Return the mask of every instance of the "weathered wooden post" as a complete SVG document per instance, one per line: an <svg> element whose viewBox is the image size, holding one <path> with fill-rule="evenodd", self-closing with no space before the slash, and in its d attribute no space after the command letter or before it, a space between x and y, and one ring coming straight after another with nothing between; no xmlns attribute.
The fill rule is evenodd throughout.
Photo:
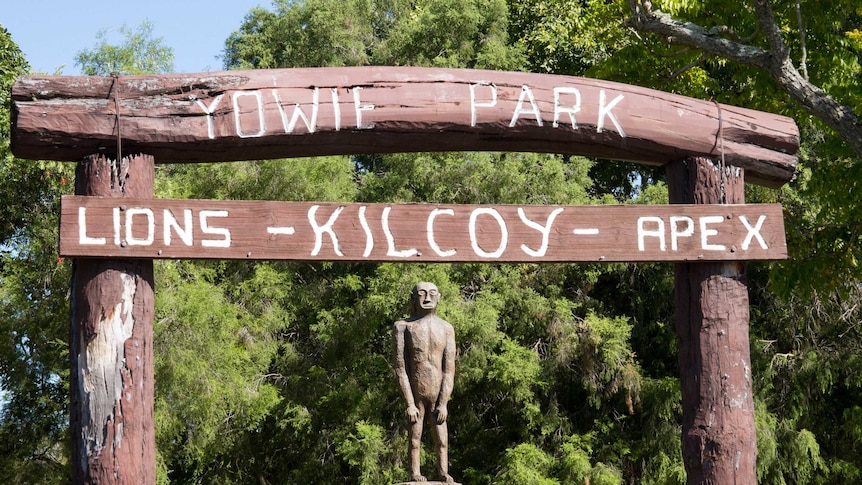
<svg viewBox="0 0 862 485"><path fill-rule="evenodd" d="M124 78L124 108L135 114L125 119L123 138L133 150L175 162L205 162L341 154L474 150L554 152L668 166L671 202L688 206L525 207L153 200L153 157L140 155L118 163L97 155L118 138L119 100L109 95L117 78L22 77L13 88L12 150L20 158L84 161L79 164L78 195L103 197L65 197L62 205L60 248L62 256L85 258L76 261L72 342L72 419L74 474L76 483L150 483L154 481L152 341L153 290L152 258L279 259L292 260L437 262L676 261L676 298L684 413L683 449L689 483L755 483L756 448L748 343L748 297L740 261L788 257L779 205L739 206L743 201L743 167L750 182L776 188L794 177L799 131L790 118L600 80L524 73L402 67L363 67L244 71ZM718 154L737 170L709 161Z"/></svg>
<svg viewBox="0 0 862 485"><path fill-rule="evenodd" d="M750 363L749 334L749 302L742 261L677 263L675 269L675 302L676 324L679 343L683 417L682 442L684 463L689 484L753 484L757 482L755 470L757 451ZM667 170L671 204L744 204L744 173L742 169L727 167L706 158L692 158L669 164ZM741 249L731 245L729 250L735 252Z"/></svg>
<svg viewBox="0 0 862 485"><path fill-rule="evenodd" d="M155 484L155 447L153 417L153 343L152 330L154 306L153 263L152 259L82 259L75 259L72 294L70 354L71 364L70 384L73 484ZM138 155L118 160L95 154L77 164L76 195L120 198L153 198L154 160L152 156Z"/></svg>

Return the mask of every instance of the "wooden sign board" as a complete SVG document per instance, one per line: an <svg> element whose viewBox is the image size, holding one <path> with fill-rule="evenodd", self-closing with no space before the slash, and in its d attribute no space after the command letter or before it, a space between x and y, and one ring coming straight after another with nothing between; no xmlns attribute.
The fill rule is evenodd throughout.
<svg viewBox="0 0 862 485"><path fill-rule="evenodd" d="M688 157L722 157L727 164L745 169L747 181L777 187L790 180L795 172L800 133L791 118L618 83L570 76L477 70L366 66L362 67L231 71L210 73L109 77L28 76L19 78L12 90L13 124L11 138L12 152L19 158L77 161L92 154L113 153L121 134L124 153L146 153L162 163L247 160L324 155L431 151L521 151L570 154L662 165Z"/></svg>
<svg viewBox="0 0 862 485"><path fill-rule="evenodd" d="M555 262L779 260L787 258L782 211L779 204L723 205L520 206L513 205L379 204L201 200L131 199L67 196L61 202L60 255L74 257L230 259L434 262Z"/></svg>

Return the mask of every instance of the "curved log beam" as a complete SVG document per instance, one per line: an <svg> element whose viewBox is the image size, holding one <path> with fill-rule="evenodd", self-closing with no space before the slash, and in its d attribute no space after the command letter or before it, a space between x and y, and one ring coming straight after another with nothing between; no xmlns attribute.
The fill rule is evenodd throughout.
<svg viewBox="0 0 862 485"><path fill-rule="evenodd" d="M750 182L777 187L794 177L799 131L790 118L618 83L575 77L511 72L403 67L355 67L264 70L152 76L96 77L31 76L19 78L13 89L12 150L20 158L76 161L93 153L115 153L119 131L124 151L146 153L163 162L204 162L365 153L478 150L564 153L661 165L690 156L723 157L727 164L744 168Z"/></svg>

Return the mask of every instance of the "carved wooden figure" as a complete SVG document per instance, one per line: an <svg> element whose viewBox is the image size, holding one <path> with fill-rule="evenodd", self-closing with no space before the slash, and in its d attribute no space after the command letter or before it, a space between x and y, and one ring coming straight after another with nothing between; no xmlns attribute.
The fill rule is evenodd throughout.
<svg viewBox="0 0 862 485"><path fill-rule="evenodd" d="M404 67L366 66L115 77L24 76L12 88L11 150L18 158L79 161L78 197L64 199L60 241L62 254L76 257L70 385L73 483L155 483L152 359L152 258L201 258L432 262L677 261L676 300L683 402L683 452L689 483L755 483L756 442L748 338L748 297L740 260L787 258L780 206L743 206L743 181L779 188L796 172L799 131L791 118L600 80L526 73ZM670 199L676 207L617 208L394 205L201 201L152 200L154 162L208 162L344 154L429 151L533 151L588 156L668 167ZM395 370L407 407L411 480L429 483L420 473L420 440L425 419L432 428L441 480L454 484L448 472L447 403L452 391L455 353L453 328L435 315L440 293L432 283L418 283L412 292L413 315L394 324ZM120 119L123 144L134 156L121 174ZM93 373L92 356L99 357L100 373ZM107 160L116 142L118 163Z"/></svg>
<svg viewBox="0 0 862 485"><path fill-rule="evenodd" d="M411 297L412 314L409 318L395 322L393 328L394 366L400 389L407 405L406 414L410 423L409 432L409 473L413 482L423 482L427 480L420 472L420 452L423 423L427 420L431 428L437 455L437 473L440 480L453 485L455 480L448 474L448 435L447 428L448 410L447 406L453 387L454 378L455 342L453 327L435 314L440 295L438 288L433 283L421 282L414 286Z"/></svg>

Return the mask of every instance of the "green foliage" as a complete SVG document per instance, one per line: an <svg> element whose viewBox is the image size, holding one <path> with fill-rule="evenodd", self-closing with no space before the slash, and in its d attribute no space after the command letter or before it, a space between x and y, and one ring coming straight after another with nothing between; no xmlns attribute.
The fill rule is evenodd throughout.
<svg viewBox="0 0 862 485"><path fill-rule="evenodd" d="M125 25L116 30L122 37L122 41L118 44L109 43L109 30L102 30L96 34L97 41L93 48L80 51L75 56L76 65L80 66L84 75L107 76L114 72L124 75L167 73L172 71L174 55L171 47L165 46L161 37L153 38L154 25L148 21L144 21L138 27L133 29Z"/></svg>
<svg viewBox="0 0 862 485"><path fill-rule="evenodd" d="M241 200L286 200L309 201L336 201L353 198L357 190L354 184L355 172L353 163L346 157L321 157L310 159L276 160L249 162L201 164L177 164L158 167L159 195L164 197Z"/></svg>
<svg viewBox="0 0 862 485"><path fill-rule="evenodd" d="M577 435L573 435L566 438L561 447L561 455L558 464L562 471L562 481L565 483L584 483L588 480L592 467L590 459L592 452L592 447L589 443L589 440Z"/></svg>
<svg viewBox="0 0 862 485"><path fill-rule="evenodd" d="M768 293L754 293L753 303L752 334L755 344L752 351L752 363L755 386L762 401L757 408L759 454L758 473L764 483L851 483L859 476L860 464L855 458L859 441L855 436L855 406L862 390L855 368L862 358L857 323L860 318L858 298L846 299L834 294L824 297L816 294L803 296L808 291L797 289L790 292L788 297L779 299ZM768 275L764 267L751 274L757 289L757 280Z"/></svg>
<svg viewBox="0 0 862 485"><path fill-rule="evenodd" d="M508 43L508 10L505 0L427 0L416 2L401 0L310 0L300 1L278 0L273 3L274 11L258 7L248 13L241 27L228 38L224 53L224 66L231 69L366 65L370 64L519 69L523 66L523 56L520 49Z"/></svg>
<svg viewBox="0 0 862 485"><path fill-rule="evenodd" d="M348 464L359 469L359 485L374 485L382 483L394 483L401 471L391 466L391 459L389 468L381 468L381 455L392 454L392 450L385 439L384 430L381 426L369 424L365 421L358 421L356 425L356 431L338 445L337 450Z"/></svg>
<svg viewBox="0 0 862 485"><path fill-rule="evenodd" d="M304 67L358 65L367 65L370 57L368 50L377 37L378 32L387 26L389 14L389 2L384 0L313 0L297 2L289 0L275 0L273 4L275 12L260 7L253 9L247 14L239 31L232 33L226 43L224 61L225 67L242 69L249 68Z"/></svg>
<svg viewBox="0 0 862 485"><path fill-rule="evenodd" d="M625 2L611 2L602 6L582 2L578 8L590 12L592 22L580 22L582 16L578 9L563 9L569 2L557 0L527 10L534 13L557 8L553 24L572 25L555 36L565 46L610 32L614 41L603 42L610 50L606 56L583 62L583 67L573 70L552 69L553 72L589 75L791 116L797 120L802 135L801 168L795 181L776 193L759 190L757 196L785 204L791 260L776 267L775 288L785 296L792 290L838 292L846 296L858 282L861 241L858 221L862 219L862 200L856 187L861 176L859 161L837 136L808 114L773 82L768 74L753 67L706 55L694 49L669 44L662 38L621 30L621 20L631 15ZM854 40L862 24L857 1L809 2L772 2L775 19L795 65L801 67L803 60L811 82L857 113L862 112L862 66L859 46ZM652 2L653 8L670 14L679 19L709 28L721 26L718 35L768 49L764 34L760 35L754 8L750 1L713 2L666 0ZM559 56L544 49L533 49L529 64L539 66L558 60ZM544 32L545 23L537 22L522 24L524 38L532 39ZM797 16L796 4L800 6L801 24ZM595 179L600 187L604 177ZM802 51L803 37L808 48Z"/></svg>
<svg viewBox="0 0 862 485"><path fill-rule="evenodd" d="M61 477L68 474L68 410L68 331L65 325L57 325L57 321L65 322L69 319L67 291L70 274L68 266L58 262L54 231L56 226L56 207L42 208L42 214L53 220L53 225L18 234L19 241L6 240L7 248L0 257L3 273L0 277L0 386L0 474L18 483L62 483ZM42 222L29 217L24 219L26 223L36 225Z"/></svg>
<svg viewBox="0 0 862 485"><path fill-rule="evenodd" d="M8 151L11 102L11 88L17 76L24 74L29 70L29 66L20 49L13 41L8 31L0 24L0 140L3 144L0 148L3 156L8 156Z"/></svg>
<svg viewBox="0 0 862 485"><path fill-rule="evenodd" d="M558 156L539 154L495 153L477 152L473 153L426 153L357 157L362 172L360 182L361 200L380 202L494 203L547 204L568 204L589 203L589 197L586 190L590 183L587 173L591 164L588 160L578 157L566 160Z"/></svg>
<svg viewBox="0 0 862 485"><path fill-rule="evenodd" d="M544 387L542 381L537 381L541 372L538 356L532 351L519 345L507 338L503 338L500 350L490 358L487 378L501 388L506 389L506 394L500 397L513 400L520 410L523 419L528 423L532 424L540 413L540 408L536 399L536 391Z"/></svg>
<svg viewBox="0 0 862 485"><path fill-rule="evenodd" d="M624 30L622 21L631 15L626 2L509 1L518 15L511 28L526 46L530 68L551 72L586 75L650 87L704 99L794 116L801 130L800 170L795 181L779 190L747 187L748 202L778 202L784 204L790 261L749 265L752 321L752 370L758 402L759 478L762 483L853 483L859 480L858 437L855 433L855 407L861 397L854 369L861 356L856 322L860 321L860 233L859 162L837 136L807 114L764 73L752 67L709 56L694 49L667 44L665 39ZM805 64L810 80L859 114L862 103L858 33L862 23L858 1L771 2L777 23L795 65L801 66L803 34L806 41ZM668 323L669 308L657 309L669 300L667 272L639 264L637 268L614 268L600 276L593 294L615 292L620 298L604 302L601 311L632 318L637 323L630 337L642 369L652 377L672 376L676 361L660 357L676 355L675 340ZM750 1L714 2L666 0L652 2L653 8L707 28L722 26L717 35L768 48ZM661 176L596 163L592 172L595 194L610 194L622 201L635 192L632 180L644 180L637 201L666 201L665 187L653 185ZM642 470L642 483L682 482L676 450L655 450ZM641 380L641 406L648 408L655 380ZM639 454L654 446L655 440L645 440L632 447ZM673 436L673 427L653 425L657 436ZM598 39L603 48L591 49L592 39ZM797 19L796 5L800 5L802 22ZM672 457L665 466L659 456Z"/></svg>
<svg viewBox="0 0 862 485"><path fill-rule="evenodd" d="M814 434L806 429L795 429L794 423L769 414L762 406L758 405L756 414L758 437L758 463L757 470L759 483L775 484L800 483L834 483L834 479L829 479L829 467L820 453L820 447Z"/></svg>
<svg viewBox="0 0 862 485"><path fill-rule="evenodd" d="M389 361L391 322L406 316L408 291L417 280L435 281L444 296L439 313L454 325L460 343L455 392L450 408L451 470L474 483L487 483L495 477L517 480L521 473L535 473L552 483L563 483L580 469L596 483L619 483L629 452L615 415L637 412L641 383L628 338L633 328L626 318L600 316L586 308L602 306L594 299L573 291L584 281L595 281L596 269L559 265L382 265L271 263L191 263L159 265L159 284L172 294L159 303L159 341L167 350L159 368L160 391L160 453L169 479L195 482L244 480L256 477L291 483L322 483L346 473L352 484L405 480L406 423L392 418L404 415ZM595 203L589 195L588 160L529 154L454 153L324 158L212 165L204 167L172 166L159 171L160 186L183 197L458 203ZM261 378L277 390L277 400L260 395L261 422L246 412L248 395L221 391L212 377L238 385ZM552 461L532 472L524 471L526 457L509 450L526 442ZM576 449L575 428L596 428L604 430ZM256 347L238 346L247 325ZM433 458L433 447L425 442L426 463ZM182 392L191 386L203 390L192 397ZM564 453L569 457L565 467L553 465ZM280 460L260 459L280 449ZM229 363L244 362L239 373ZM571 355L560 359L562 347ZM214 335L220 346L209 346ZM212 370L199 376L201 367Z"/></svg>
<svg viewBox="0 0 862 485"><path fill-rule="evenodd" d="M524 61L520 51L507 45L508 36L507 27L508 10L505 0L430 0L422 2L416 2L395 21L379 48L375 49L373 58L376 64L389 65L411 64L440 67L463 67L506 70L521 69Z"/></svg>
<svg viewBox="0 0 862 485"><path fill-rule="evenodd" d="M845 368L857 358L855 333L858 244L858 192L834 181L856 182L855 163L824 128L801 114L761 71L636 35L623 27L627 3L510 0L505 11L497 3L461 2L457 16L449 2L393 2L365 10L357 23L376 27L326 33L322 38L355 39L364 56L347 56L324 47L325 56L311 65L386 64L515 68L600 77L748 107L785 113L801 119L804 142L801 158L805 169L795 183L780 191L749 189L749 201L781 201L787 209L791 263L755 266L751 277L753 342L774 342L752 355L758 397L758 427L763 437L758 475L769 483L850 479L859 472L852 451L838 444L827 423L841 423L845 438L858 443L853 406L859 384ZM433 276L447 295L461 295L443 310L467 344L461 344L454 405L467 401L462 417L453 411L453 464L471 484L498 480L571 483L594 482L683 483L685 479L679 444L680 409L672 302L672 276L666 266L643 264L569 267L483 267L463 265L433 267ZM662 172L605 161L598 163L542 155L483 154L422 154L355 157L357 196L362 201L486 203L596 203L605 201L667 203ZM809 45L832 47L807 51L811 78L850 105L858 104L858 45L854 44L860 16L847 2L809 2L802 5ZM389 306L430 268L381 265L348 286L367 302L346 310L310 310L321 320L308 328L320 335L316 343L329 346L340 339L335 328L361 314L383 326L398 316ZM251 48L238 58L225 57L228 67L301 65L310 41L297 34L285 35L274 19L303 14L305 31L319 30L309 12L323 4L293 1L268 18L261 9L238 33L244 45L275 53L294 50L276 62ZM753 9L746 3L673 1L654 3L654 7L706 26L725 24L741 37L757 30ZM795 57L799 58L799 30L792 2L774 7ZM511 45L499 59L523 59L527 61L484 61L476 40ZM340 25L347 6L332 7L329 26ZM508 37L498 34L506 15Z"/></svg>
<svg viewBox="0 0 862 485"><path fill-rule="evenodd" d="M207 273L198 274L189 264L160 264L159 289L156 304L158 308L155 345L160 350L156 354L155 370L158 377L157 421L158 448L160 453L184 464L196 465L207 462L230 448L236 433L256 428L279 400L276 387L269 381L268 369L278 347L270 335L288 326L280 312L270 313L270 309L260 309L256 312L237 304L232 304L221 288L209 282ZM247 288L253 285L268 288L270 284L278 285L280 278L262 265L243 285ZM194 399L188 399L188 389L194 389Z"/></svg>
<svg viewBox="0 0 862 485"><path fill-rule="evenodd" d="M406 421L390 363L392 322L407 315L408 291L417 280L434 280L443 294L439 314L454 325L458 341L456 384L450 408L450 464L453 475L468 484L685 484L680 443L681 412L671 266L658 264L563 265L379 264L218 261L171 261L156 263L156 414L159 483L390 483L405 479ZM802 167L796 181L779 190L748 187L747 200L784 204L791 262L750 264L752 363L761 483L856 483L862 476L862 346L859 281L859 164L827 129L803 115L760 71L634 34L625 28L626 1L510 0L277 0L272 9L254 8L225 44L225 67L238 68L387 64L529 70L600 77L795 116L803 130ZM66 404L69 264L56 260L57 197L70 191L71 169L55 163L14 160L8 150L8 86L28 66L6 32L1 30L0 195L5 208L0 221L0 385L5 395L0 413L0 475L19 483L63 483L68 475ZM174 198L493 204L667 203L662 171L622 163L542 154L482 153L420 153L157 167L157 196ZM862 14L855 2L801 2L809 48L807 61L811 79L850 106L860 106L859 32ZM135 30L121 29L125 41L115 47L102 32L94 49L80 52L78 60L88 74L170 71L171 52L146 24ZM707 26L728 25L741 37L757 31L750 3L667 0L653 5L680 18ZM794 2L773 4L795 60L801 56ZM426 470L433 459L433 446L427 438L422 453Z"/></svg>
<svg viewBox="0 0 862 485"><path fill-rule="evenodd" d="M542 485L556 485L561 484L558 480L547 476L554 462L553 458L534 445L522 443L507 451L502 463L502 468L495 483L507 485L516 485L528 483Z"/></svg>
<svg viewBox="0 0 862 485"><path fill-rule="evenodd" d="M643 476L643 484L686 484L686 475L682 460L681 444L679 438L681 431L681 402L678 377L665 377L661 379L643 379L640 395L640 410L636 426L640 428L635 441L632 445L633 455L630 463L641 468L634 473Z"/></svg>
<svg viewBox="0 0 862 485"><path fill-rule="evenodd" d="M591 67L607 59L628 42L627 37L618 19L622 18L625 6L620 2L565 0L548 1L538 0L509 0L512 20L510 24L511 38L526 51L530 71L575 75L583 75Z"/></svg>
<svg viewBox="0 0 862 485"><path fill-rule="evenodd" d="M580 377L582 385L592 393L589 402L594 406L600 407L604 398L615 394L622 389L627 393L627 400L636 399L640 385L638 372L629 343L631 327L625 318L605 318L589 313L585 319L573 325L560 322L557 328L549 329L556 342L554 353L559 365L574 371Z"/></svg>
<svg viewBox="0 0 862 485"><path fill-rule="evenodd" d="M68 296L69 266L57 257L56 234L59 195L69 191L70 170L55 163L15 160L9 151L9 94L16 77L27 73L29 67L23 55L6 30L0 26L0 173L0 201L4 208L0 217L0 352L0 475L14 483L63 483L69 472L67 435L68 369Z"/></svg>

